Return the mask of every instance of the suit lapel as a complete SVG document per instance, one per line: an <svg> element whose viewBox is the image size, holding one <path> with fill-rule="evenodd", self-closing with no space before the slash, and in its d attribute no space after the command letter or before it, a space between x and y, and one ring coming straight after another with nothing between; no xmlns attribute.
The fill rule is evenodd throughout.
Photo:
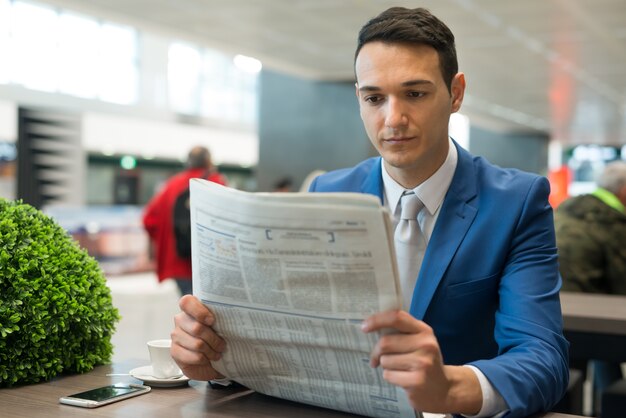
<svg viewBox="0 0 626 418"><path fill-rule="evenodd" d="M441 208L438 218L427 248L413 295L410 312L418 319L423 319L430 302L449 265L475 218L477 209L471 200L477 195L476 175L472 157L468 152L457 146L458 154L458 161L454 176Z"/></svg>

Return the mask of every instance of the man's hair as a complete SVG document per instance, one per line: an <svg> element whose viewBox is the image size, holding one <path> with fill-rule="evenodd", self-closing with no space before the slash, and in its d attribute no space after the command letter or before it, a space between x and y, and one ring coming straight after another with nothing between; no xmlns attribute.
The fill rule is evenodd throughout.
<svg viewBox="0 0 626 418"><path fill-rule="evenodd" d="M615 161L608 164L598 178L598 186L609 191L614 194L618 194L622 188L626 186L626 162L622 161Z"/></svg>
<svg viewBox="0 0 626 418"><path fill-rule="evenodd" d="M361 49L365 44L376 41L392 44L396 43L409 44L424 44L432 47L437 51L439 58L439 64L443 79L450 92L453 78L458 73L458 64L454 36L450 29L440 20L424 8L409 9L401 7L393 7L383 12L366 23L360 30L354 58L356 60Z"/></svg>
<svg viewBox="0 0 626 418"><path fill-rule="evenodd" d="M210 169L212 164L210 151L206 147L200 146L196 146L189 151L187 162L187 166L190 168L201 168Z"/></svg>

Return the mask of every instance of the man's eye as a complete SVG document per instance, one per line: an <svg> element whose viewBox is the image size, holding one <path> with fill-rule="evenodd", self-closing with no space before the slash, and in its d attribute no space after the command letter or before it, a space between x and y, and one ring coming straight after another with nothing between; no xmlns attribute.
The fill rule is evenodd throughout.
<svg viewBox="0 0 626 418"><path fill-rule="evenodd" d="M422 92L414 91L412 91L408 93L408 96L414 98L420 98L424 96L425 96L426 93Z"/></svg>
<svg viewBox="0 0 626 418"><path fill-rule="evenodd" d="M377 103L382 99L378 96L367 96L365 99L365 101L373 104Z"/></svg>

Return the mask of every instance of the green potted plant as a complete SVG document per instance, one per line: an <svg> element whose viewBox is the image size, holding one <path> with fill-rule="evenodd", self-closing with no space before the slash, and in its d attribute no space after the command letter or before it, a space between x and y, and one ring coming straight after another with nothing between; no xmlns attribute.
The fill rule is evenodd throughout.
<svg viewBox="0 0 626 418"><path fill-rule="evenodd" d="M33 207L18 201L11 201L0 198L0 387L31 383L49 379L61 373L87 372L97 365L109 362L113 351L111 340L119 314L112 304L111 294L98 263L91 257L52 219Z"/></svg>

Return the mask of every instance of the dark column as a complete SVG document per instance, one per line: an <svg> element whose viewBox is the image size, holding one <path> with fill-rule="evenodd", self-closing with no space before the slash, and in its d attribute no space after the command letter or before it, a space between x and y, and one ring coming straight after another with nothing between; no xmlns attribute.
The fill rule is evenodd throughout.
<svg viewBox="0 0 626 418"><path fill-rule="evenodd" d="M17 198L38 208L48 204L60 203L71 204L79 204L84 202L85 153L82 148L80 137L80 120L77 115L44 109L19 108L18 115L18 158L17 181Z"/></svg>

